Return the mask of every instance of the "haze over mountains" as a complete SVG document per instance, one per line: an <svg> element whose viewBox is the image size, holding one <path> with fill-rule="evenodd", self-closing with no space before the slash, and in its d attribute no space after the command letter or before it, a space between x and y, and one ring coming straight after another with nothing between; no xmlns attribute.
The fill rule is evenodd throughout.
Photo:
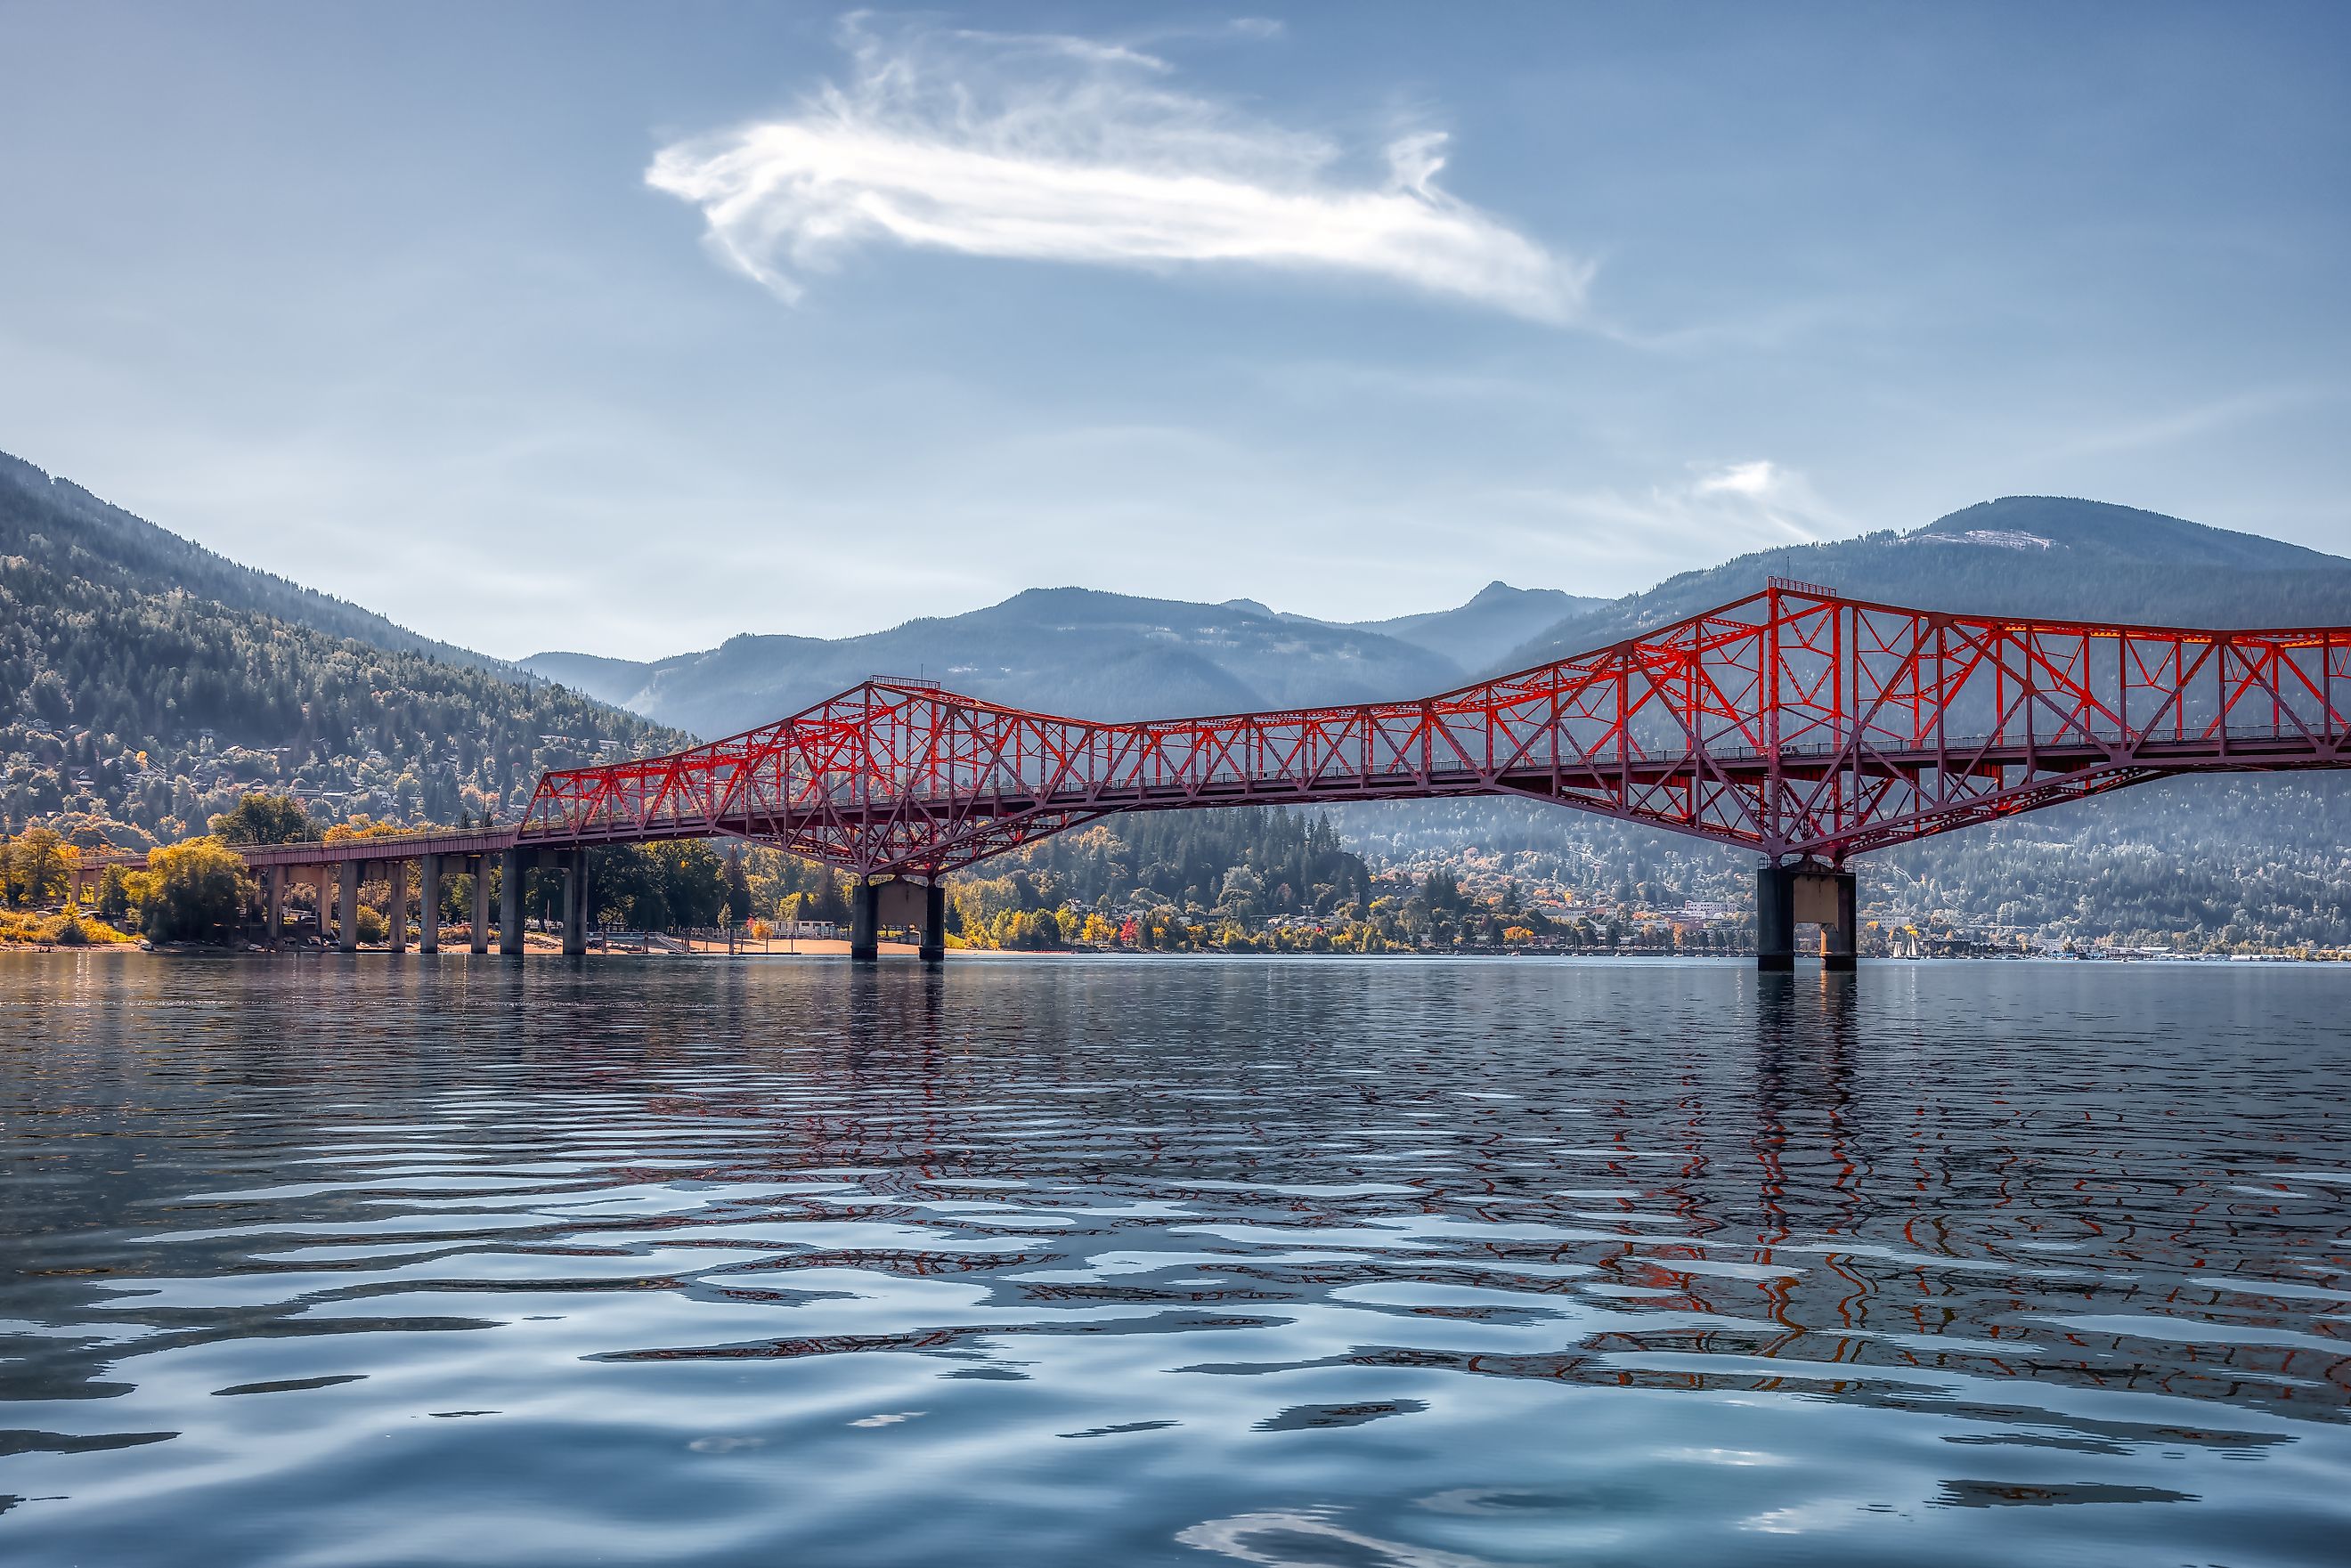
<svg viewBox="0 0 2351 1568"><path fill-rule="evenodd" d="M672 727L712 737L783 717L874 674L925 674L967 695L1082 717L1123 718L1410 697L1593 648L1760 590L1771 575L1823 583L1853 594L1915 607L2212 626L2351 622L2351 559L2135 508L2079 499L2014 497L1972 506L1917 529L1765 551L1681 574L1650 590L1611 601L1496 582L1457 609L1346 625L1281 613L1251 600L1207 605L1065 588L1030 590L982 610L839 640L745 634L711 650L644 664L556 652L521 661L530 672Z"/></svg>
<svg viewBox="0 0 2351 1568"><path fill-rule="evenodd" d="M1356 626L1326 622L1238 600L1215 605L1141 598L1076 588L1029 589L998 604L955 617L920 619L877 633L830 640L776 635L740 635L712 650L643 664L565 653L534 654L522 667L585 694L706 737L733 732L792 713L875 674L925 674L967 695L1087 717L1123 718L1413 696L1461 684L1528 637L1604 601L1496 582L1459 608Z"/></svg>

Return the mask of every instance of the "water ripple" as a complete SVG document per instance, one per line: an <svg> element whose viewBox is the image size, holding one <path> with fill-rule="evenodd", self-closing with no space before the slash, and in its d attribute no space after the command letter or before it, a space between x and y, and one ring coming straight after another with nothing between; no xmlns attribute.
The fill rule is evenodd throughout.
<svg viewBox="0 0 2351 1568"><path fill-rule="evenodd" d="M1321 962L974 962L941 977L789 963L505 967L449 960L195 964L20 959L0 967L0 1555L14 1563L457 1563L1042 1562L1462 1565L1555 1561L2329 1563L2351 1526L2350 976L1920 964L1794 982L1726 967Z"/></svg>

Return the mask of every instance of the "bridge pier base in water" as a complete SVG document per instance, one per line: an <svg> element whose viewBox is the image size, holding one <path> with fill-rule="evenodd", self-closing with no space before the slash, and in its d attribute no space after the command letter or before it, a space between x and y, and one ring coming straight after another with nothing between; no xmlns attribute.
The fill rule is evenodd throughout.
<svg viewBox="0 0 2351 1568"><path fill-rule="evenodd" d="M1757 872L1758 968L1762 971L1787 971L1794 967L1797 925L1801 923L1817 924L1822 929L1822 956L1825 970L1850 971L1856 967L1857 936L1856 874L1809 863L1792 866L1763 866Z"/></svg>
<svg viewBox="0 0 2351 1568"><path fill-rule="evenodd" d="M489 925L488 919L488 891L492 860L486 854L474 857L471 862L473 877L471 916L469 930L469 951L475 955L486 955L488 950Z"/></svg>
<svg viewBox="0 0 2351 1568"><path fill-rule="evenodd" d="M273 864L267 868L265 888L265 920L266 938L268 946L276 946L282 936L284 897L287 877L284 865Z"/></svg>
<svg viewBox="0 0 2351 1568"><path fill-rule="evenodd" d="M588 851L583 848L571 851L563 856L564 891L562 951L567 956L582 956L586 951L585 935L590 890L589 886Z"/></svg>
<svg viewBox="0 0 2351 1568"><path fill-rule="evenodd" d="M427 852L419 858L418 952L422 955L436 955L439 951L442 856Z"/></svg>
<svg viewBox="0 0 2351 1568"><path fill-rule="evenodd" d="M917 956L924 964L935 965L944 963L946 930L946 898L944 885L935 880L924 887L924 914Z"/></svg>
<svg viewBox="0 0 2351 1568"><path fill-rule="evenodd" d="M852 961L872 962L878 958L878 911L881 884L861 876L853 885L851 896L851 915L850 956Z"/></svg>
<svg viewBox="0 0 2351 1568"><path fill-rule="evenodd" d="M1857 968L1857 894L1855 873L1841 872L1832 873L1826 880L1834 885L1828 890L1834 904L1834 924L1823 922L1822 955L1824 970L1852 972Z"/></svg>
<svg viewBox="0 0 2351 1568"><path fill-rule="evenodd" d="M405 953L408 944L408 864L403 859L384 862L388 889L386 904L387 919L387 943L389 950L395 954Z"/></svg>
<svg viewBox="0 0 2351 1568"><path fill-rule="evenodd" d="M502 956L519 957L523 952L523 891L525 855L521 850L510 847L502 853L499 946Z"/></svg>
<svg viewBox="0 0 2351 1568"><path fill-rule="evenodd" d="M340 949L346 953L356 952L359 945L359 923L357 919L360 864L356 860L346 859L338 865L338 887L337 899Z"/></svg>

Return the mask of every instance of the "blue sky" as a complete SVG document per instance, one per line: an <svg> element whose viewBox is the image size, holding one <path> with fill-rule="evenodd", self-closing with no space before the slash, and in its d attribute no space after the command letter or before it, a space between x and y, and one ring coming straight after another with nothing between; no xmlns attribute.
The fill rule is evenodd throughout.
<svg viewBox="0 0 2351 1568"><path fill-rule="evenodd" d="M1037 583L1271 604L1347 620L1458 603L1490 579L1611 594L1777 540L1908 527L2001 493L2089 495L2349 553L2351 10L2316 6L1042 6L862 14L793 5L139 6L11 1L0 25L0 445L221 550L486 652L678 653L745 631L839 634L974 607Z"/></svg>

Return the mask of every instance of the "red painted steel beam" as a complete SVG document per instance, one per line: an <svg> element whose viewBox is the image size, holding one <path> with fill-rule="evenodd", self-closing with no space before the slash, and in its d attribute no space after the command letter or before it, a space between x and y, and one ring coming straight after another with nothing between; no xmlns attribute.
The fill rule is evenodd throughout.
<svg viewBox="0 0 2351 1568"><path fill-rule="evenodd" d="M1529 796L1758 851L1771 860L1828 861L2176 773L2351 767L2351 628L2222 631L1961 615L1878 604L1777 579L1765 591L1590 653L1413 701L1121 723L1080 721L963 697L925 682L877 677L778 723L674 754L544 775L517 837L547 847L723 835L758 840L862 873L937 874L1113 811L1489 795Z"/></svg>

